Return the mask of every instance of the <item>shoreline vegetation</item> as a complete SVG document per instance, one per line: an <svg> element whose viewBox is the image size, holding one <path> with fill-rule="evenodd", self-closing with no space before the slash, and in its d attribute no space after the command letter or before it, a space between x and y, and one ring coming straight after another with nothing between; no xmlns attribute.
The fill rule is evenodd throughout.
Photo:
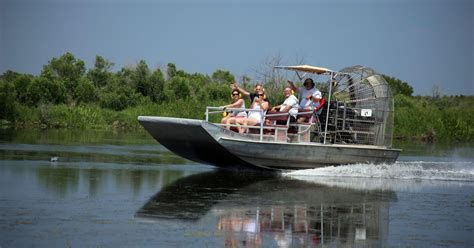
<svg viewBox="0 0 474 248"><path fill-rule="evenodd" d="M255 83L247 75L238 80L227 70L217 70L210 75L195 73L191 74L177 68L173 63L168 63L166 69L150 69L144 60L139 61L136 65L124 67L117 72L110 71L114 64L97 55L93 68L87 70L83 61L74 57L70 52L65 54L48 62L38 76L7 71L0 76L0 127L5 128L28 129L88 129L101 130L112 129L132 131L143 129L136 119L141 115L153 115L199 119L204 119L205 106L218 106L227 104L231 100L229 82L238 81L241 86L251 91ZM394 139L401 140L423 142L474 142L474 96L442 96L438 93L433 96L412 96L413 88L407 83L393 77L383 75L391 86L395 107ZM283 101L281 90L286 79L276 76L271 76L262 82L267 91L271 106ZM215 116L213 121L217 121L220 116ZM320 90L324 92L324 88L320 86Z"/></svg>

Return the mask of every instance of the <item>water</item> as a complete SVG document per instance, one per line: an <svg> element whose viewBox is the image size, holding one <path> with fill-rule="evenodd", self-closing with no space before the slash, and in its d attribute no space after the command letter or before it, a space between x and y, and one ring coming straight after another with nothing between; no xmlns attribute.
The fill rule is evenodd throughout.
<svg viewBox="0 0 474 248"><path fill-rule="evenodd" d="M471 145L443 146L406 146L398 162L392 165L368 165L364 164L299 171L290 171L274 175L251 172L232 172L220 171L210 166L198 164L177 157L155 142L145 133L132 133L52 131L15 131L2 130L0 134L0 247L232 247L314 247L318 246L345 247L445 247L474 247L474 149Z"/></svg>

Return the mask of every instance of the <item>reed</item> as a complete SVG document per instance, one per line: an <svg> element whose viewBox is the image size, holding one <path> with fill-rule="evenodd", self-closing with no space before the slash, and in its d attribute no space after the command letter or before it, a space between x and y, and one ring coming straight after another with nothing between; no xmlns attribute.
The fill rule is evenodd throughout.
<svg viewBox="0 0 474 248"><path fill-rule="evenodd" d="M409 97L398 94L395 98L395 127L394 134L396 138L403 139L412 139L426 141L453 141L474 142L474 107L473 107L474 102L472 97L447 97L441 98L419 97Z"/></svg>

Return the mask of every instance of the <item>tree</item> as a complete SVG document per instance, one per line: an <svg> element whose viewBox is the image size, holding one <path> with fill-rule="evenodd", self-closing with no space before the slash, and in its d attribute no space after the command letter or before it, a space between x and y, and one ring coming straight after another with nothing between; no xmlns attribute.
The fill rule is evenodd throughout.
<svg viewBox="0 0 474 248"><path fill-rule="evenodd" d="M165 96L164 93L165 80L163 74L159 68L157 68L152 74L150 77L149 81L150 85L148 88L147 92L147 96L149 96L152 101L157 102L163 100Z"/></svg>
<svg viewBox="0 0 474 248"><path fill-rule="evenodd" d="M20 76L22 74L9 70L5 71L0 77L0 80L4 80L4 82L13 82L16 78Z"/></svg>
<svg viewBox="0 0 474 248"><path fill-rule="evenodd" d="M270 103L280 103L283 98L282 93L283 88L286 84L286 78L283 71L274 69L275 66L281 66L283 63L283 58L280 54L276 54L276 55L265 58L263 62L260 67L255 69L256 74L258 79L263 85L266 91L265 93L269 99Z"/></svg>
<svg viewBox="0 0 474 248"><path fill-rule="evenodd" d="M246 75L242 75L241 80L241 82L240 82L243 86L247 85L251 82L251 78L250 77Z"/></svg>
<svg viewBox="0 0 474 248"><path fill-rule="evenodd" d="M208 85L207 86L206 88L207 94L210 100L214 100L229 101L231 97L230 96L231 91L229 87L226 85L221 84L217 83L212 83Z"/></svg>
<svg viewBox="0 0 474 248"><path fill-rule="evenodd" d="M84 74L86 70L84 62L75 58L72 53L68 52L58 58L53 58L47 65L43 66L43 69L41 73L42 77L52 80L57 79L63 82L69 96L75 96L75 90L79 80Z"/></svg>
<svg viewBox="0 0 474 248"><path fill-rule="evenodd" d="M179 76L175 76L168 81L166 85L167 96L168 100L176 100L187 99L190 95L191 90L189 86L190 82L187 78Z"/></svg>
<svg viewBox="0 0 474 248"><path fill-rule="evenodd" d="M394 96L400 94L408 96L411 96L413 92L413 88L407 83L393 77L383 75L383 77L388 83Z"/></svg>
<svg viewBox="0 0 474 248"><path fill-rule="evenodd" d="M167 66L167 73L168 79L169 79L173 78L176 74L177 71L176 66L176 65L172 63L168 63Z"/></svg>
<svg viewBox="0 0 474 248"><path fill-rule="evenodd" d="M13 80L13 84L14 84L18 102L23 103L27 103L28 101L28 90L34 79L33 76L22 74L24 75L20 75Z"/></svg>
<svg viewBox="0 0 474 248"><path fill-rule="evenodd" d="M211 77L214 82L221 83L229 83L235 81L235 77L229 71L221 70L216 70L212 75L212 77Z"/></svg>
<svg viewBox="0 0 474 248"><path fill-rule="evenodd" d="M152 86L151 86L149 81L150 77L151 74L149 69L148 66L144 60L140 60L135 69L135 70L132 75L133 84L136 91L140 93L144 96L148 96L151 90Z"/></svg>
<svg viewBox="0 0 474 248"><path fill-rule="evenodd" d="M125 109L125 108L135 106L139 102L140 98L140 94L134 91L134 89L121 78L117 75L111 82L101 89L100 94L100 100L99 102L101 107L108 108L118 111Z"/></svg>
<svg viewBox="0 0 474 248"><path fill-rule="evenodd" d="M79 81L79 82L76 88L76 92L75 99L80 103L88 103L96 101L97 97L97 93L95 85L86 77L82 77Z"/></svg>
<svg viewBox="0 0 474 248"><path fill-rule="evenodd" d="M432 97L435 98L440 98L441 94L441 91L440 86L435 84L434 86L433 84L432 91Z"/></svg>
<svg viewBox="0 0 474 248"><path fill-rule="evenodd" d="M16 106L16 102L15 100L16 96L15 89L13 83L0 79L0 120L14 120L17 114Z"/></svg>
<svg viewBox="0 0 474 248"><path fill-rule="evenodd" d="M95 87L99 88L104 87L111 79L112 81L112 74L110 71L114 65L115 64L108 61L102 57L100 56L96 56L96 58L93 69L89 70L87 77L92 81L95 86Z"/></svg>
<svg viewBox="0 0 474 248"><path fill-rule="evenodd" d="M54 58L46 65L45 65L43 69L50 69L53 73L53 75L59 78L64 79L68 79L72 80L77 79L84 75L85 71L85 64L81 59L76 59L72 53L68 52L58 58Z"/></svg>
<svg viewBox="0 0 474 248"><path fill-rule="evenodd" d="M34 79L28 89L27 95L28 101L32 105L36 105L40 103L53 103L55 104L60 103L64 103L66 99L66 89L64 85L61 80L55 79L49 79L41 76Z"/></svg>

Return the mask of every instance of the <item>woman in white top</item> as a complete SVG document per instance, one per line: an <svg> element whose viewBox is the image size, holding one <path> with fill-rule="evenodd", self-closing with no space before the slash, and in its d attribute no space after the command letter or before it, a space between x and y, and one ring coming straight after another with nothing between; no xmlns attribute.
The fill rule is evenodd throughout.
<svg viewBox="0 0 474 248"><path fill-rule="evenodd" d="M248 114L247 118L242 118L236 119L236 123L244 126L244 127L238 127L239 133L243 133L246 132L247 128L245 126L252 126L259 124L262 120L263 116L263 113L267 110L269 106L268 102L264 100L266 98L263 92L264 91L258 91L251 105L251 109Z"/></svg>
<svg viewBox="0 0 474 248"><path fill-rule="evenodd" d="M228 115L223 118L222 117L221 123L223 124L227 124L227 129L230 129L230 124L235 124L235 119L238 118L243 118L247 116L246 112L245 111L237 110L232 110ZM227 105L222 106L220 107L224 110L227 108L245 108L245 102L241 95L237 90L233 90L232 93L232 103Z"/></svg>

